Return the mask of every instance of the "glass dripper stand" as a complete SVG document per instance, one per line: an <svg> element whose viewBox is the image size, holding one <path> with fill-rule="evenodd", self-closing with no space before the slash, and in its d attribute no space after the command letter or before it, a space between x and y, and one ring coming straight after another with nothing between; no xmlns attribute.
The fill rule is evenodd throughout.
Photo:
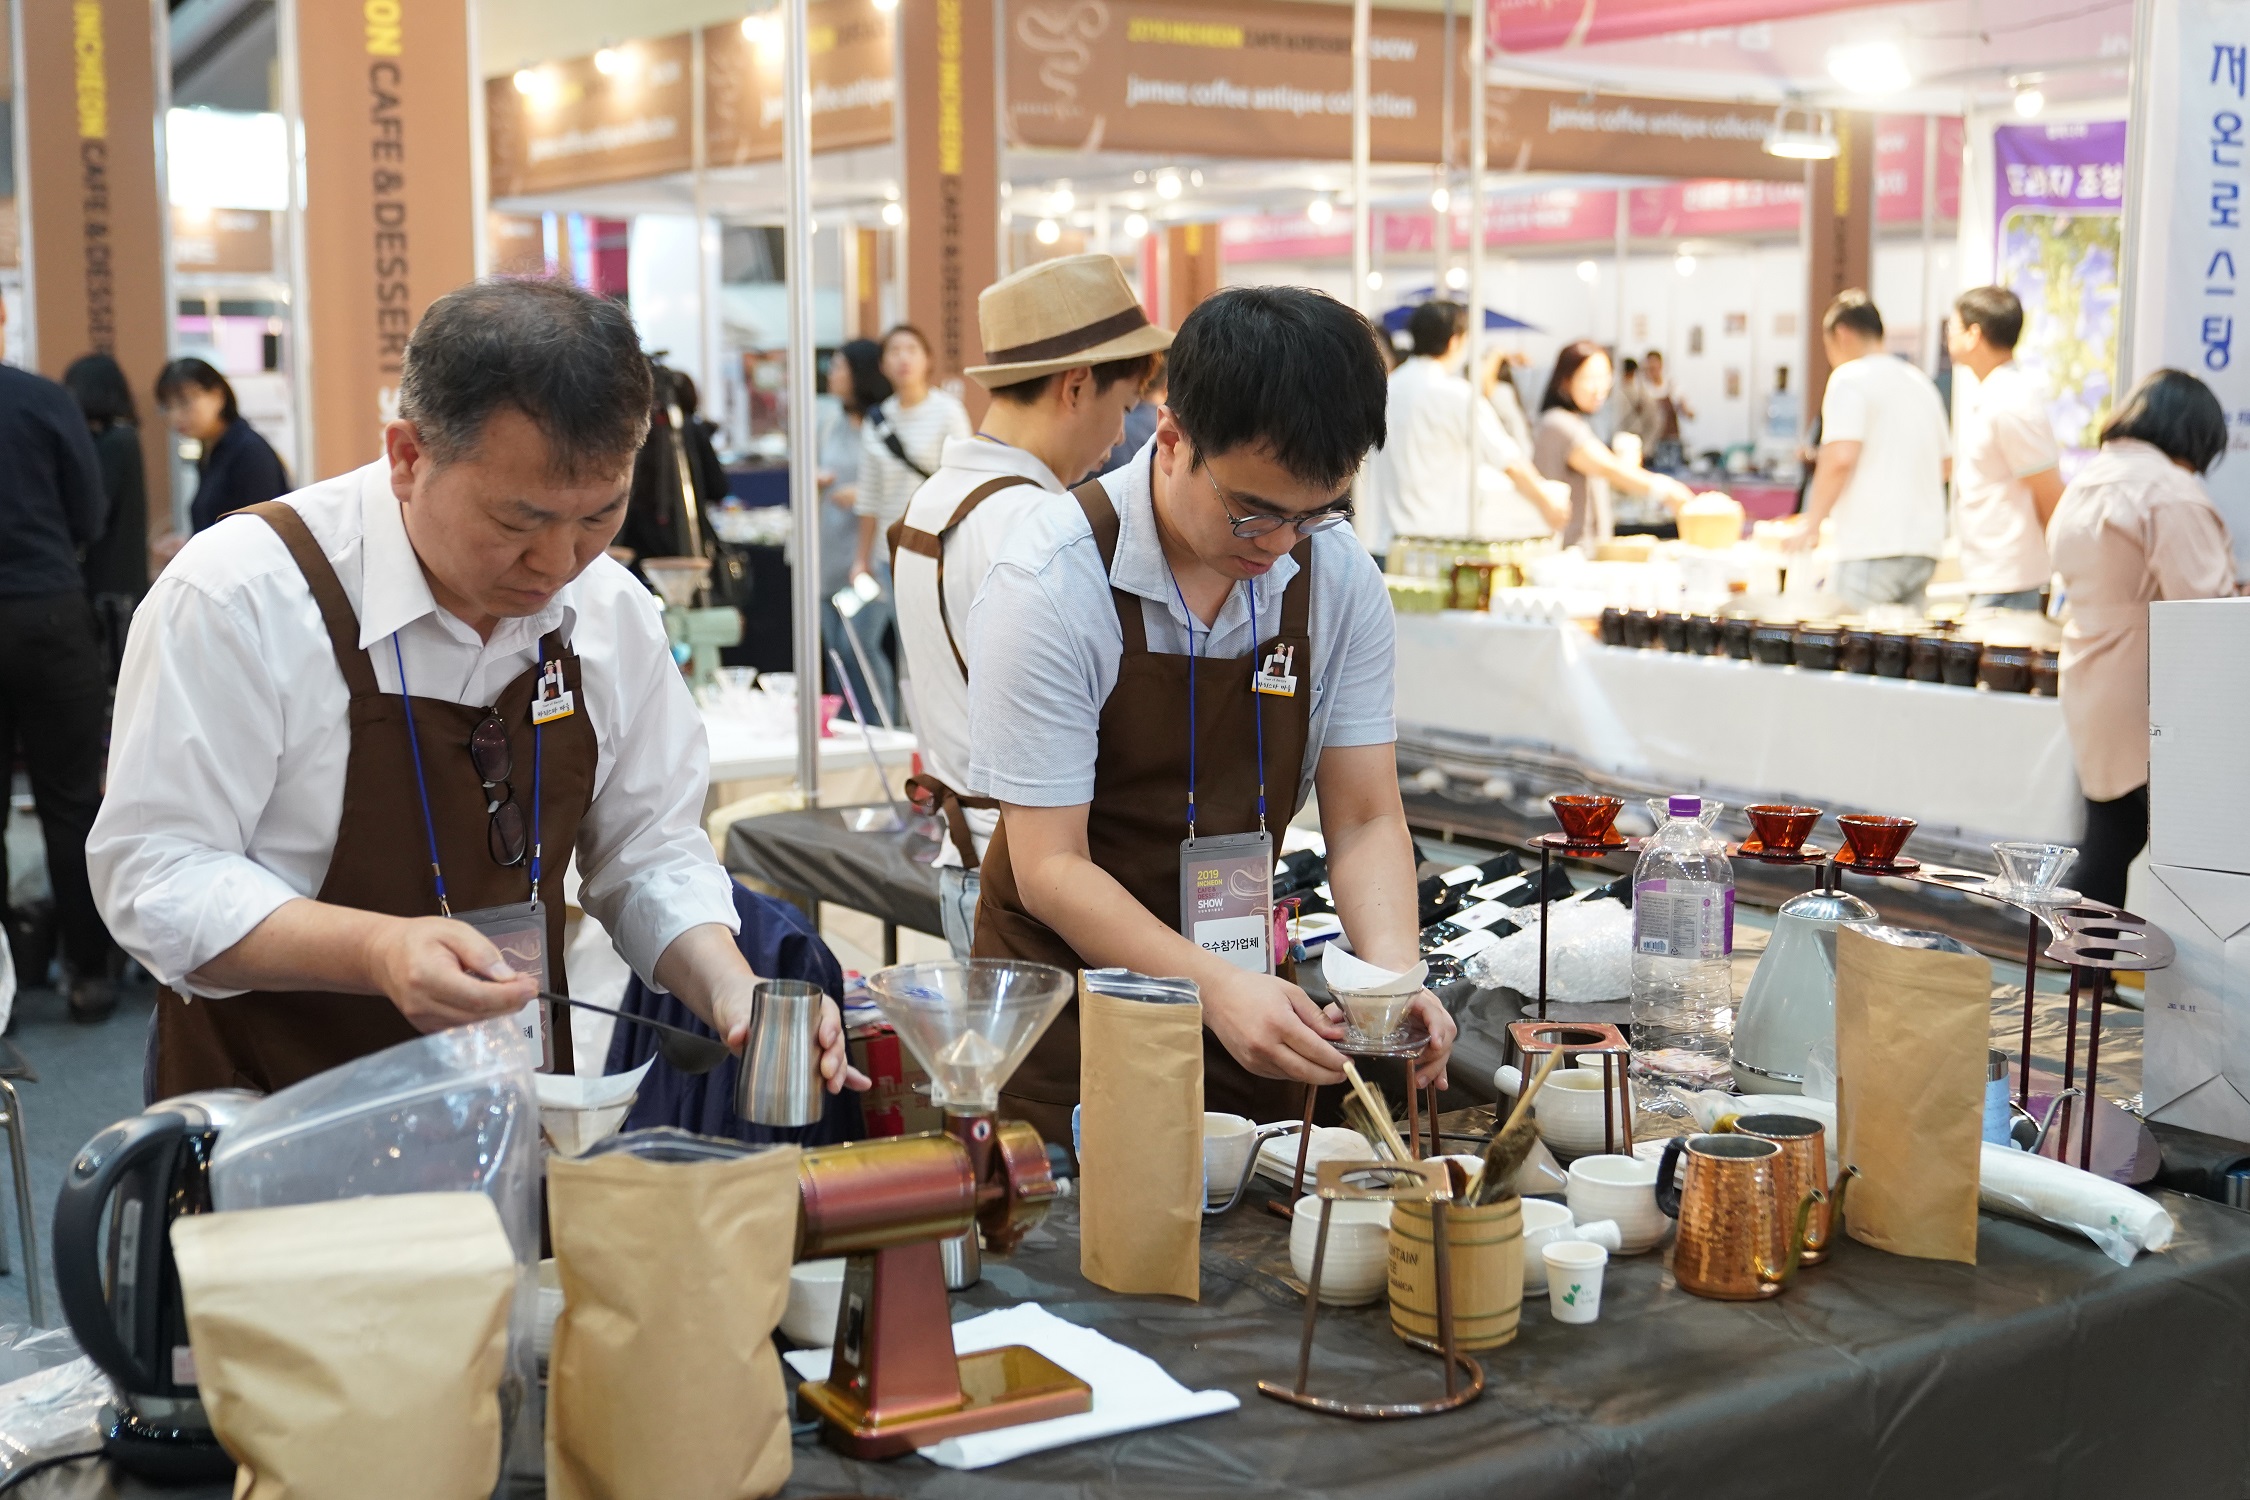
<svg viewBox="0 0 2250 1500"><path fill-rule="evenodd" d="M976 959L899 965L878 972L867 980L871 1000L930 1076L933 1103L953 1116L990 1115L997 1110L1000 1090L1073 993L1073 978L1058 967L1012 960Z"/></svg>
<svg viewBox="0 0 2250 1500"><path fill-rule="evenodd" d="M2080 852L2077 848L2058 844L2023 841L2003 841L1991 845L2000 869L1998 883L2007 897L2018 901L2039 902L2065 902L2078 900L2078 892L2059 886L2060 879L2076 860Z"/></svg>

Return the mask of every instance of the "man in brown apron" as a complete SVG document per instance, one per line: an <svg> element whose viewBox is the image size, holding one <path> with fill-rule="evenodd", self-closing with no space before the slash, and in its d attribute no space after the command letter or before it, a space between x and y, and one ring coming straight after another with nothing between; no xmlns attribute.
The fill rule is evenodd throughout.
<svg viewBox="0 0 2250 1500"><path fill-rule="evenodd" d="M898 632L914 696L914 722L925 772L909 783L918 805L943 811L950 839L937 858L945 932L959 956L968 953L981 857L998 819L995 802L961 794L969 756L966 619L992 559L1026 518L1045 505L1065 503L1066 486L1093 472L1117 442L1124 420L1172 333L1148 320L1113 256L1084 254L1040 262L987 287L979 298L979 322L988 361L965 372L994 395L974 436L947 440L940 466L920 488L890 534Z"/></svg>
<svg viewBox="0 0 2250 1500"><path fill-rule="evenodd" d="M1417 952L1414 858L1396 782L1390 702L1394 621L1382 579L1347 528L1349 487L1369 448L1382 440L1386 366L1365 319L1329 298L1294 288L1218 292L1183 321L1168 360L1169 394L1152 443L1126 467L1077 490L1075 511L1043 513L997 562L975 606L970 635L971 786L1002 801L1003 821L986 859L974 951L1077 968L1114 965L1197 980L1204 1004L1206 1106L1271 1121L1297 1112L1301 1083L1341 1080L1340 1021L1274 973L1268 935L1273 839L1317 785L1335 906L1359 955L1385 967L1410 968ZM1066 1009L1011 1080L1004 1106L1060 1140L1080 1091L1077 1016ZM1414 1003L1434 1039L1419 1076L1442 1079L1455 1027L1426 991Z"/></svg>
<svg viewBox="0 0 2250 1500"><path fill-rule="evenodd" d="M708 761L703 734L648 593L603 553L621 521L632 462L647 426L652 381L630 320L617 305L556 283L496 282L466 286L434 302L409 341L383 459L224 521L189 542L150 594L127 648L116 713L108 793L87 848L99 900L124 945L165 984L155 1023L151 1095L230 1085L271 1091L430 1030L511 1017L553 1070L572 1068L568 1011L538 998L563 993L564 869L577 855L583 901L634 966L740 1044L755 979L734 945L731 887L697 825ZM834 1006L822 1025L830 1087L848 1081Z"/></svg>

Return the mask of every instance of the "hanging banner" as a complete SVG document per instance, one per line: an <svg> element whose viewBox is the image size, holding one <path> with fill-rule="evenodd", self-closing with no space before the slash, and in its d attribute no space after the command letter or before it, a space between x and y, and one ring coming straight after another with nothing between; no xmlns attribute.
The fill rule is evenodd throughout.
<svg viewBox="0 0 2250 1500"><path fill-rule="evenodd" d="M893 135L896 86L893 17L868 0L809 0L807 12L812 147L815 152L888 143ZM762 15L705 29L707 159L714 167L780 159L783 151L784 52L782 27Z"/></svg>
<svg viewBox="0 0 2250 1500"><path fill-rule="evenodd" d="M1221 140L1231 157L1342 160L1351 157L1352 83L1350 7L1241 0L1219 12L1196 0L1022 0L1007 7L1006 114L1010 147L1206 154ZM1434 162L1441 157L1444 18L1424 12L1377 10L1370 39L1371 154L1376 160ZM1455 133L1466 136L1467 48L1460 45Z"/></svg>
<svg viewBox="0 0 2250 1500"><path fill-rule="evenodd" d="M1763 147L1775 128L1775 113L1771 107L1578 92L1498 88L1488 90L1488 159L1494 171L1616 172L1627 163L1635 175L1802 181L1803 163L1768 155Z"/></svg>
<svg viewBox="0 0 2250 1500"><path fill-rule="evenodd" d="M2115 401L2126 125L2121 121L2000 126L1995 129L1996 282L2014 292L2025 308L2025 324L2015 359L2034 387L2047 393L2050 420L2062 447L2062 473L2067 481L2099 445L2099 432Z"/></svg>
<svg viewBox="0 0 2250 1500"><path fill-rule="evenodd" d="M2147 80L2143 90L2145 127L2130 144L2137 236L2132 251L2130 380L2166 366L2192 372L2212 387L2229 418L2230 454L2204 480L2234 535L2238 572L2250 573L2250 392L2250 240L2244 236L2250 143L2250 9L2235 0L2170 0L2151 8Z"/></svg>
<svg viewBox="0 0 2250 1500"><path fill-rule="evenodd" d="M1805 392L1810 411L1819 411L1830 369L1822 334L1822 319L1833 298L1849 289L1872 291L1875 185L1875 119L1870 115L1846 111L1834 117L1839 150L1834 159L1810 163L1806 318Z"/></svg>
<svg viewBox="0 0 2250 1500"><path fill-rule="evenodd" d="M995 6L978 0L917 0L898 9L903 67L900 116L904 196L903 250L906 268L906 320L920 327L932 342L936 376L965 401L973 417L981 417L987 396L960 372L983 361L977 305L980 292L998 278L999 154L995 116Z"/></svg>
<svg viewBox="0 0 2250 1500"><path fill-rule="evenodd" d="M295 351L309 382L313 447L309 470L294 475L301 485L340 473L380 456L382 424L396 415L398 380L407 339L428 303L475 275L467 0L365 0L348 6L328 0L293 0L296 49L282 64L294 69L304 154L304 346Z"/></svg>
<svg viewBox="0 0 2250 1500"><path fill-rule="evenodd" d="M686 34L621 44L594 56L547 62L485 81L490 195L499 199L687 171L692 167L692 37Z"/></svg>
<svg viewBox="0 0 2250 1500"><path fill-rule="evenodd" d="M1870 6L1879 0L1489 0L1489 27L1495 53L1532 51L1716 28L1746 27L1803 16Z"/></svg>
<svg viewBox="0 0 2250 1500"><path fill-rule="evenodd" d="M93 351L116 357L138 399L147 404L168 351L165 210L158 191L156 92L147 0L16 0L23 48L15 71L21 85L25 180L17 184L30 242L31 358L39 373L57 379L75 359ZM170 530L170 443L161 420L140 422L152 536Z"/></svg>

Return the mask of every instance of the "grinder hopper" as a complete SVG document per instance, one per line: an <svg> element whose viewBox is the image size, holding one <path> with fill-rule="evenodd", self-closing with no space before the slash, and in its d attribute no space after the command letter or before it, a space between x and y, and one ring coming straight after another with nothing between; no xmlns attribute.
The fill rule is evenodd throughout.
<svg viewBox="0 0 2250 1500"><path fill-rule="evenodd" d="M797 1258L849 1254L830 1375L800 1387L800 1402L820 1415L830 1444L860 1457L883 1457L964 1433L1081 1413L1092 1408L1087 1384L1026 1347L955 1357L938 1241L981 1228L989 1248L1004 1254L1043 1218L1057 1190L1041 1139L1029 1124L994 1119L1000 1089L1074 991L1072 975L1051 966L1011 961L976 960L894 966L867 981L874 1003L931 1077L933 1101L945 1111L944 1133L808 1151L803 1178L804 1225Z"/></svg>

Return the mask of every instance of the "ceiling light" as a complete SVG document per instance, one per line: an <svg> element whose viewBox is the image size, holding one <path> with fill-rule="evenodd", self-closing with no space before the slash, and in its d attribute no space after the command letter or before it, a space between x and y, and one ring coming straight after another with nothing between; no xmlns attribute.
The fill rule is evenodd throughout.
<svg viewBox="0 0 2250 1500"><path fill-rule="evenodd" d="M1181 178L1174 172L1166 171L1156 178L1156 186L1159 197L1169 200L1180 198L1183 188Z"/></svg>
<svg viewBox="0 0 2250 1500"><path fill-rule="evenodd" d="M1467 287L1470 274L1465 266L1452 266L1445 274L1445 285L1452 290L1461 290Z"/></svg>
<svg viewBox="0 0 2250 1500"><path fill-rule="evenodd" d="M885 225L895 227L903 223L904 213L902 205L895 201L884 203L879 215Z"/></svg>
<svg viewBox="0 0 2250 1500"><path fill-rule="evenodd" d="M1149 232L1149 222L1145 215L1138 212L1126 214L1122 222L1123 233L1129 239L1137 240L1143 238Z"/></svg>
<svg viewBox="0 0 2250 1500"><path fill-rule="evenodd" d="M1888 40L1835 46L1828 50L1826 59L1828 72L1833 79L1851 92L1870 95L1896 93L1911 86L1914 80L1897 46Z"/></svg>
<svg viewBox="0 0 2250 1500"><path fill-rule="evenodd" d="M605 47L596 51L593 57L593 63L596 71L604 76L614 76L624 68L626 60L622 53L615 48Z"/></svg>
<svg viewBox="0 0 2250 1500"><path fill-rule="evenodd" d="M518 93L528 97L539 91L539 78L535 69L523 68L515 71L512 79L513 85Z"/></svg>
<svg viewBox="0 0 2250 1500"><path fill-rule="evenodd" d="M1674 262L1676 273L1682 277L1689 277L1693 275L1697 265L1696 256L1682 250L1676 257Z"/></svg>
<svg viewBox="0 0 2250 1500"><path fill-rule="evenodd" d="M1832 119L1827 112L1785 104L1777 110L1774 127L1763 148L1767 154L1791 160L1831 160L1838 154L1838 143L1833 131Z"/></svg>
<svg viewBox="0 0 2250 1500"><path fill-rule="evenodd" d="M1034 233L1038 242L1044 245L1052 245L1058 242L1061 234L1061 227L1053 218L1043 218L1037 222Z"/></svg>
<svg viewBox="0 0 2250 1500"><path fill-rule="evenodd" d="M1190 175L1190 184L1199 188L1203 186L1205 180L1203 172L1199 169L1192 169Z"/></svg>
<svg viewBox="0 0 2250 1500"><path fill-rule="evenodd" d="M2017 92L2014 99L2014 109L2019 116L2026 119L2035 118L2043 111L2046 101L2043 91L2035 86L2027 86Z"/></svg>
<svg viewBox="0 0 2250 1500"><path fill-rule="evenodd" d="M1141 169L1136 169L1133 175L1133 181L1137 184L1145 184L1148 179L1148 175L1146 171Z"/></svg>
<svg viewBox="0 0 2250 1500"><path fill-rule="evenodd" d="M1064 183L1058 186L1052 193L1050 199L1051 210L1056 214L1067 215L1075 208L1075 196L1068 184Z"/></svg>
<svg viewBox="0 0 2250 1500"><path fill-rule="evenodd" d="M1326 197L1319 197L1312 200L1306 210L1306 216L1314 225L1324 225L1330 221L1334 214L1335 209L1332 200Z"/></svg>
<svg viewBox="0 0 2250 1500"><path fill-rule="evenodd" d="M741 23L742 36L760 49L770 49L779 42L779 24L777 19L770 11L746 16Z"/></svg>
<svg viewBox="0 0 2250 1500"><path fill-rule="evenodd" d="M886 14L892 13L896 8L898 0L872 0L873 6L878 12Z"/></svg>
<svg viewBox="0 0 2250 1500"><path fill-rule="evenodd" d="M1581 260L1576 267L1576 275L1581 282L1591 285L1599 278L1599 266L1593 260Z"/></svg>
<svg viewBox="0 0 2250 1500"><path fill-rule="evenodd" d="M1435 188L1430 195L1430 204L1434 211L1441 214L1448 210L1450 203L1450 194L1448 189L1442 185Z"/></svg>
<svg viewBox="0 0 2250 1500"><path fill-rule="evenodd" d="M1372 270L1367 273L1366 282L1367 288L1371 291L1380 291L1383 284L1383 274L1379 271Z"/></svg>

